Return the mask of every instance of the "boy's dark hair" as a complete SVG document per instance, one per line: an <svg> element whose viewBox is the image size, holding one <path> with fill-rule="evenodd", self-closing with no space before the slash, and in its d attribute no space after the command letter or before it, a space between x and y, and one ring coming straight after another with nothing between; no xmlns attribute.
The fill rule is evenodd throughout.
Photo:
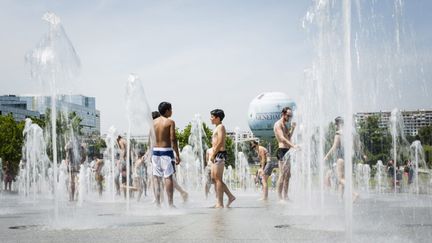
<svg viewBox="0 0 432 243"><path fill-rule="evenodd" d="M167 111L171 110L172 108L171 104L168 102L161 102L158 107L158 112L159 110L160 115L164 116L165 115Z"/></svg>
<svg viewBox="0 0 432 243"><path fill-rule="evenodd" d="M145 152L142 150L140 150L138 154L140 158L141 157L145 155Z"/></svg>
<svg viewBox="0 0 432 243"><path fill-rule="evenodd" d="M284 107L281 112L282 114L286 114L288 110L292 111L293 110L289 107Z"/></svg>
<svg viewBox="0 0 432 243"><path fill-rule="evenodd" d="M211 111L210 114L214 116L215 117L221 118L220 119L221 122L224 119L225 115L223 110L219 109L215 109Z"/></svg>
<svg viewBox="0 0 432 243"><path fill-rule="evenodd" d="M158 112L160 111L153 111L152 114L152 118L153 120L161 116L162 115Z"/></svg>
<svg viewBox="0 0 432 243"><path fill-rule="evenodd" d="M250 144L250 146L253 150L257 145L258 147L258 141L254 140L252 140Z"/></svg>
<svg viewBox="0 0 432 243"><path fill-rule="evenodd" d="M339 116L335 118L335 123L336 125L340 125L344 124L344 121L342 117Z"/></svg>

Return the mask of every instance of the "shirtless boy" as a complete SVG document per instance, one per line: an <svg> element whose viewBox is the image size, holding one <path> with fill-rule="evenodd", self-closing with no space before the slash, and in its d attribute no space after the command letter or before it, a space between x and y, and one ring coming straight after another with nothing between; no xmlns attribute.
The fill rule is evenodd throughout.
<svg viewBox="0 0 432 243"><path fill-rule="evenodd" d="M225 116L224 111L220 109L216 109L210 112L211 117L211 121L216 127L213 133L212 138L212 149L213 153L211 154L210 159L213 163L211 171L212 179L215 181L217 200L215 208L224 208L223 199L223 193L225 192L228 196L228 202L226 206L230 207L231 203L236 199L232 193L231 193L226 185L222 180L225 161L227 158L227 153L225 149L226 131L224 125L221 123Z"/></svg>
<svg viewBox="0 0 432 243"><path fill-rule="evenodd" d="M173 181L174 167L172 163L174 159L176 164L180 164L180 157L177 142L175 131L175 122L170 118L172 115L172 107L170 103L166 102L159 103L158 109L161 116L153 120L153 122L155 133L155 142L152 153L152 171L154 178L154 185L156 187L156 202L159 207L160 205L160 185L159 181L163 178L165 179L165 187L169 206L174 208L173 201Z"/></svg>

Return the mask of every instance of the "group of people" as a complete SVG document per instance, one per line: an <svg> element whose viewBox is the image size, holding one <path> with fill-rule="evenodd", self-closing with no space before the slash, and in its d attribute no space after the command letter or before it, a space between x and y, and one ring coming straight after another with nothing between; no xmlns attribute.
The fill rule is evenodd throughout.
<svg viewBox="0 0 432 243"><path fill-rule="evenodd" d="M120 152L116 153L114 179L115 188L118 195L123 191L126 198L126 191L138 192L136 196L139 201L142 195L147 195L147 188L152 187L156 205L160 206L163 199L163 190L165 190L169 207L174 207L173 190L179 191L185 203L188 198L188 193L177 183L175 175L177 166L181 163L179 148L177 143L175 122L171 117L173 113L172 105L168 102L161 102L158 107L158 111L152 112L154 138L150 142L148 150L132 151L127 159L127 140L119 135L116 140ZM262 186L262 200L268 200L269 180L271 177L272 187L277 189L277 194L280 201L287 201L291 174L291 155L299 146L291 142L297 123L292 122L293 112L290 107L284 107L281 111L280 119L276 121L273 128L278 147L276 153L277 161L272 160L269 151L256 140L250 141L250 148L258 153L259 167L256 175ZM226 130L223 121L225 117L224 111L220 109L210 111L210 121L215 127L212 135L211 146L206 152L204 161L206 182L204 191L207 199L212 184L216 193L216 199L215 208L230 207L236 198L224 182L223 175L227 158L226 143ZM65 145L65 163L68 173L68 188L69 200L75 200L78 181L77 177L81 166L87 157L85 146L72 139ZM333 145L323 159L328 160L332 153L336 155L336 172L339 190L342 197L345 183L344 172L344 150L342 140L343 119L339 116L335 120L336 130ZM99 194L102 195L104 180L105 180L103 171L104 163L103 159L96 156L90 164ZM5 169L4 174L5 187L10 186L10 173ZM391 168L393 168L390 162L388 176L393 175ZM127 175L127 162L131 169ZM278 168L278 178L276 182L276 168ZM224 203L224 195L229 199Z"/></svg>
<svg viewBox="0 0 432 243"><path fill-rule="evenodd" d="M127 159L127 140L119 135L115 141L119 150L115 152L114 186L118 196L122 191L126 198L127 190L139 201L143 193L147 197L147 188L152 188L156 205L161 206L165 189L167 202L170 207L174 207L173 190L179 191L185 203L188 198L188 193L177 183L175 175L177 166L181 163L179 148L177 143L175 122L171 117L173 113L172 105L168 102L161 102L158 107L158 111L152 111L154 139L151 139L148 150L131 151ZM291 155L299 146L291 142L297 123L292 122L293 112L290 107L284 107L281 111L280 119L276 121L273 128L278 147L276 153L277 161L272 160L269 151L256 140L250 141L250 148L256 152L259 162L259 168L256 176L262 186L262 200L268 201L269 189L268 181L271 177L272 188L277 190L278 199L282 202L288 200L289 183L291 176ZM206 151L204 163L204 170L206 181L204 191L207 198L213 184L216 194L215 208L230 207L236 198L224 182L223 175L227 158L226 143L226 131L223 121L225 117L224 111L220 109L210 111L210 121L215 127L211 140L211 147ZM75 200L77 192L78 176L81 166L86 159L85 145L72 139L65 145L65 163L68 173L67 187L70 201ZM336 154L336 171L339 190L342 197L345 183L344 172L344 150L342 140L342 133L343 119L339 117L335 119L336 131L333 145L324 158L327 161L332 153ZM90 166L99 195L102 195L105 176L103 169L104 165L103 159L95 156ZM9 177L5 171L5 188L7 183L10 187ZM131 168L127 175L127 162ZM224 194L229 198L224 203ZM278 168L278 177L276 181L276 168Z"/></svg>
<svg viewBox="0 0 432 243"><path fill-rule="evenodd" d="M155 140L152 146L152 154L151 158L152 164L152 172L154 184L156 201L157 205L160 206L161 191L159 186L162 179L164 180L169 207L174 207L173 198L174 187L176 183L174 175L175 171L175 166L180 164L181 162L175 131L175 122L169 118L173 115L172 105L166 101L159 104L158 109L160 116L154 119L154 124ZM211 123L216 126L212 136L212 148L207 151L207 171L210 175L210 180L214 183L216 192L216 201L215 208L224 208L223 194L225 194L229 197L225 206L229 207L236 198L231 192L222 179L224 169L224 165L227 158L227 154L225 145L226 139L226 131L222 122L225 116L224 111L220 109L215 109L210 112L210 117ZM206 185L206 190L208 193L209 185Z"/></svg>
<svg viewBox="0 0 432 243"><path fill-rule="evenodd" d="M291 141L292 136L296 127L296 123L292 122L293 111L289 106L282 109L280 118L274 125L274 131L275 137L278 143L277 156L278 163L270 159L270 155L268 151L264 146L260 145L258 141L251 141L251 148L255 150L258 155L258 158L260 165L258 172L258 177L261 179L263 195L262 200L268 200L268 180L275 168L279 168L279 176L277 182L277 187L278 197L280 201L284 201L288 200L288 195L289 183L291 175L291 167L290 158L291 154L290 150L300 147Z"/></svg>
<svg viewBox="0 0 432 243"><path fill-rule="evenodd" d="M396 188L395 187L400 189L402 188L402 184L403 178L405 175L407 185L409 186L413 183L415 170L413 162L409 160L405 161L404 165L401 169L400 167L395 165L394 159L390 159L387 164L387 175L390 187L392 190Z"/></svg>
<svg viewBox="0 0 432 243"><path fill-rule="evenodd" d="M151 150L146 153L140 152L132 166L132 186L126 185L126 140L120 136L117 139L117 143L120 150L119 169L119 176L123 179L115 181L121 182L125 190L130 189L139 191L138 200L142 193L142 188L147 188L146 181L142 179L150 166L152 179L149 181L153 189L156 205L160 206L162 201L163 195L162 191L164 188L167 198L167 202L170 207L174 207L174 201L173 196L174 190L178 190L186 202L188 194L177 182L175 176L176 168L181 162L179 150L175 130L175 122L171 118L173 112L172 105L167 102L163 102L158 105L158 110L152 113L153 118L154 138L150 145ZM263 191L263 200L268 200L268 187L267 182L270 176L275 177L274 169L279 167L279 177L277 181L278 198L283 201L288 200L288 194L290 175L290 149L299 147L290 140L297 124L291 122L293 112L291 108L286 107L281 110L281 117L274 125L274 131L278 144L277 157L279 162L271 161L267 149L260 145L258 141L252 141L251 148L257 151L260 162L259 174L262 179ZM236 198L228 188L223 179L223 174L227 158L226 143L226 129L222 122L225 117L224 111L220 109L215 109L210 112L210 121L215 127L212 136L211 142L212 146L206 151L205 162L205 175L206 179L205 188L205 194L207 199L210 191L211 185L214 185L216 196L215 208L230 207L232 203ZM224 203L224 194L229 198ZM151 163L147 166L145 161L151 161ZM122 185L117 185L118 190ZM139 168L144 168L145 172Z"/></svg>
<svg viewBox="0 0 432 243"><path fill-rule="evenodd" d="M175 122L171 118L173 112L172 105L167 102L161 102L158 107L158 111L153 113L154 140L151 146L151 160L152 187L154 191L156 205L161 206L162 190L165 187L168 205L174 207L173 197L174 189L178 190L185 200L187 194L177 182L175 177L176 167L181 161L175 130ZM283 201L288 200L288 193L291 167L290 162L291 148L299 148L291 140L296 124L291 122L293 112L291 108L286 107L281 110L281 117L274 125L274 131L278 144L277 156L278 162L271 161L267 149L260 145L258 141L252 141L251 148L257 151L260 163L259 173L262 181L263 189L263 200L268 200L268 187L267 182L272 173L275 178L274 168L279 168L279 177L277 181L278 198ZM236 198L229 189L223 180L223 174L227 158L226 143L226 129L222 122L225 117L224 111L220 109L215 109L210 112L210 121L215 127L212 136L212 147L206 151L205 166L205 174L206 178L205 189L205 194L207 198L212 184L216 192L216 202L214 206L216 208L230 207L232 203ZM126 139L118 137L117 142L121 151L126 151ZM134 171L136 171L140 164L145 164L144 154L140 154L139 159L135 160ZM132 189L141 188L140 183L136 181L134 176ZM229 198L224 202L224 194ZM126 176L122 170L122 178ZM120 157L125 155L122 152Z"/></svg>

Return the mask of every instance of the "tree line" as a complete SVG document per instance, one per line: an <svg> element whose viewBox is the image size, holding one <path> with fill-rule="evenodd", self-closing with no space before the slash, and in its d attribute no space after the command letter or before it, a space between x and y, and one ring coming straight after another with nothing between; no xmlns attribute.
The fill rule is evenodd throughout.
<svg viewBox="0 0 432 243"><path fill-rule="evenodd" d="M379 160L382 160L384 163L390 159L392 159L392 151L393 147L392 142L393 141L389 129L381 128L379 125L380 118L377 116L370 116L358 124L358 129L357 133L362 147L362 151L368 158L373 165ZM420 140L422 144L425 155L425 159L428 165L431 166L432 154L432 125L422 127L418 131L418 136L405 135L405 142L399 134L398 139L404 143L402 147L406 147L416 140ZM409 152L406 148L398 154L399 159L398 164L402 164L405 161L410 159Z"/></svg>
<svg viewBox="0 0 432 243"><path fill-rule="evenodd" d="M392 138L389 130L379 126L379 116L371 116L358 124L357 136L355 143L357 152L366 155L370 164L374 165L377 160L387 161L391 158L392 142ZM1 157L4 165L7 160L9 163L9 168L13 175L17 175L19 167L19 162L22 158L22 148L24 141L23 132L25 121L16 122L11 114L4 116L0 116L0 159ZM82 136L82 127L81 123L82 119L74 112L66 113L59 112L57 115L56 126L56 133L63 136L57 136L57 151L59 158L63 158L65 154L64 146L67 141L64 135L73 133L77 136ZM406 139L409 144L417 139L421 141L424 149L426 162L431 166L432 156L432 126L426 126L419 129L417 136L406 136ZM86 138L87 148L89 157L98 156L101 150L106 147L105 141L98 135L94 135ZM176 133L178 139L180 150L189 143L189 138L191 134L192 124L190 123L182 130L177 128ZM44 129L46 135L51 133L50 111L49 109L43 119L35 118L31 118L33 122L37 124ZM225 165L235 167L234 141L229 137L226 138L226 147L228 154L228 158ZM202 123L204 133L202 135L203 147L204 155L206 149L211 147L212 130L204 123ZM325 138L325 151L331 145L334 135L334 124L330 123ZM52 159L52 141L48 138L47 143L48 156ZM400 163L409 159L409 154L403 152ZM276 151L277 143L272 140L272 152ZM267 141L263 145L267 147ZM318 137L314 140L318 141Z"/></svg>

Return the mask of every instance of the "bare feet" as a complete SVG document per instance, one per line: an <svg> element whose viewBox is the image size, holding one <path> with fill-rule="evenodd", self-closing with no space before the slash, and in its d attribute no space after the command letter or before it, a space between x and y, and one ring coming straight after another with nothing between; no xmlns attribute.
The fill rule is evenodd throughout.
<svg viewBox="0 0 432 243"><path fill-rule="evenodd" d="M227 203L226 207L229 208L231 204L236 198L234 196L228 199L228 203Z"/></svg>
<svg viewBox="0 0 432 243"><path fill-rule="evenodd" d="M353 193L353 203L354 203L358 200L359 196L359 194L357 193Z"/></svg>
<svg viewBox="0 0 432 243"><path fill-rule="evenodd" d="M224 207L223 205L215 205L214 208L219 208L217 209L221 208L225 208Z"/></svg>
<svg viewBox="0 0 432 243"><path fill-rule="evenodd" d="M183 202L187 202L188 200L188 193L186 192L182 193L181 195L183 199Z"/></svg>
<svg viewBox="0 0 432 243"><path fill-rule="evenodd" d="M286 200L282 199L281 198L278 202L278 204L285 204L288 202Z"/></svg>

